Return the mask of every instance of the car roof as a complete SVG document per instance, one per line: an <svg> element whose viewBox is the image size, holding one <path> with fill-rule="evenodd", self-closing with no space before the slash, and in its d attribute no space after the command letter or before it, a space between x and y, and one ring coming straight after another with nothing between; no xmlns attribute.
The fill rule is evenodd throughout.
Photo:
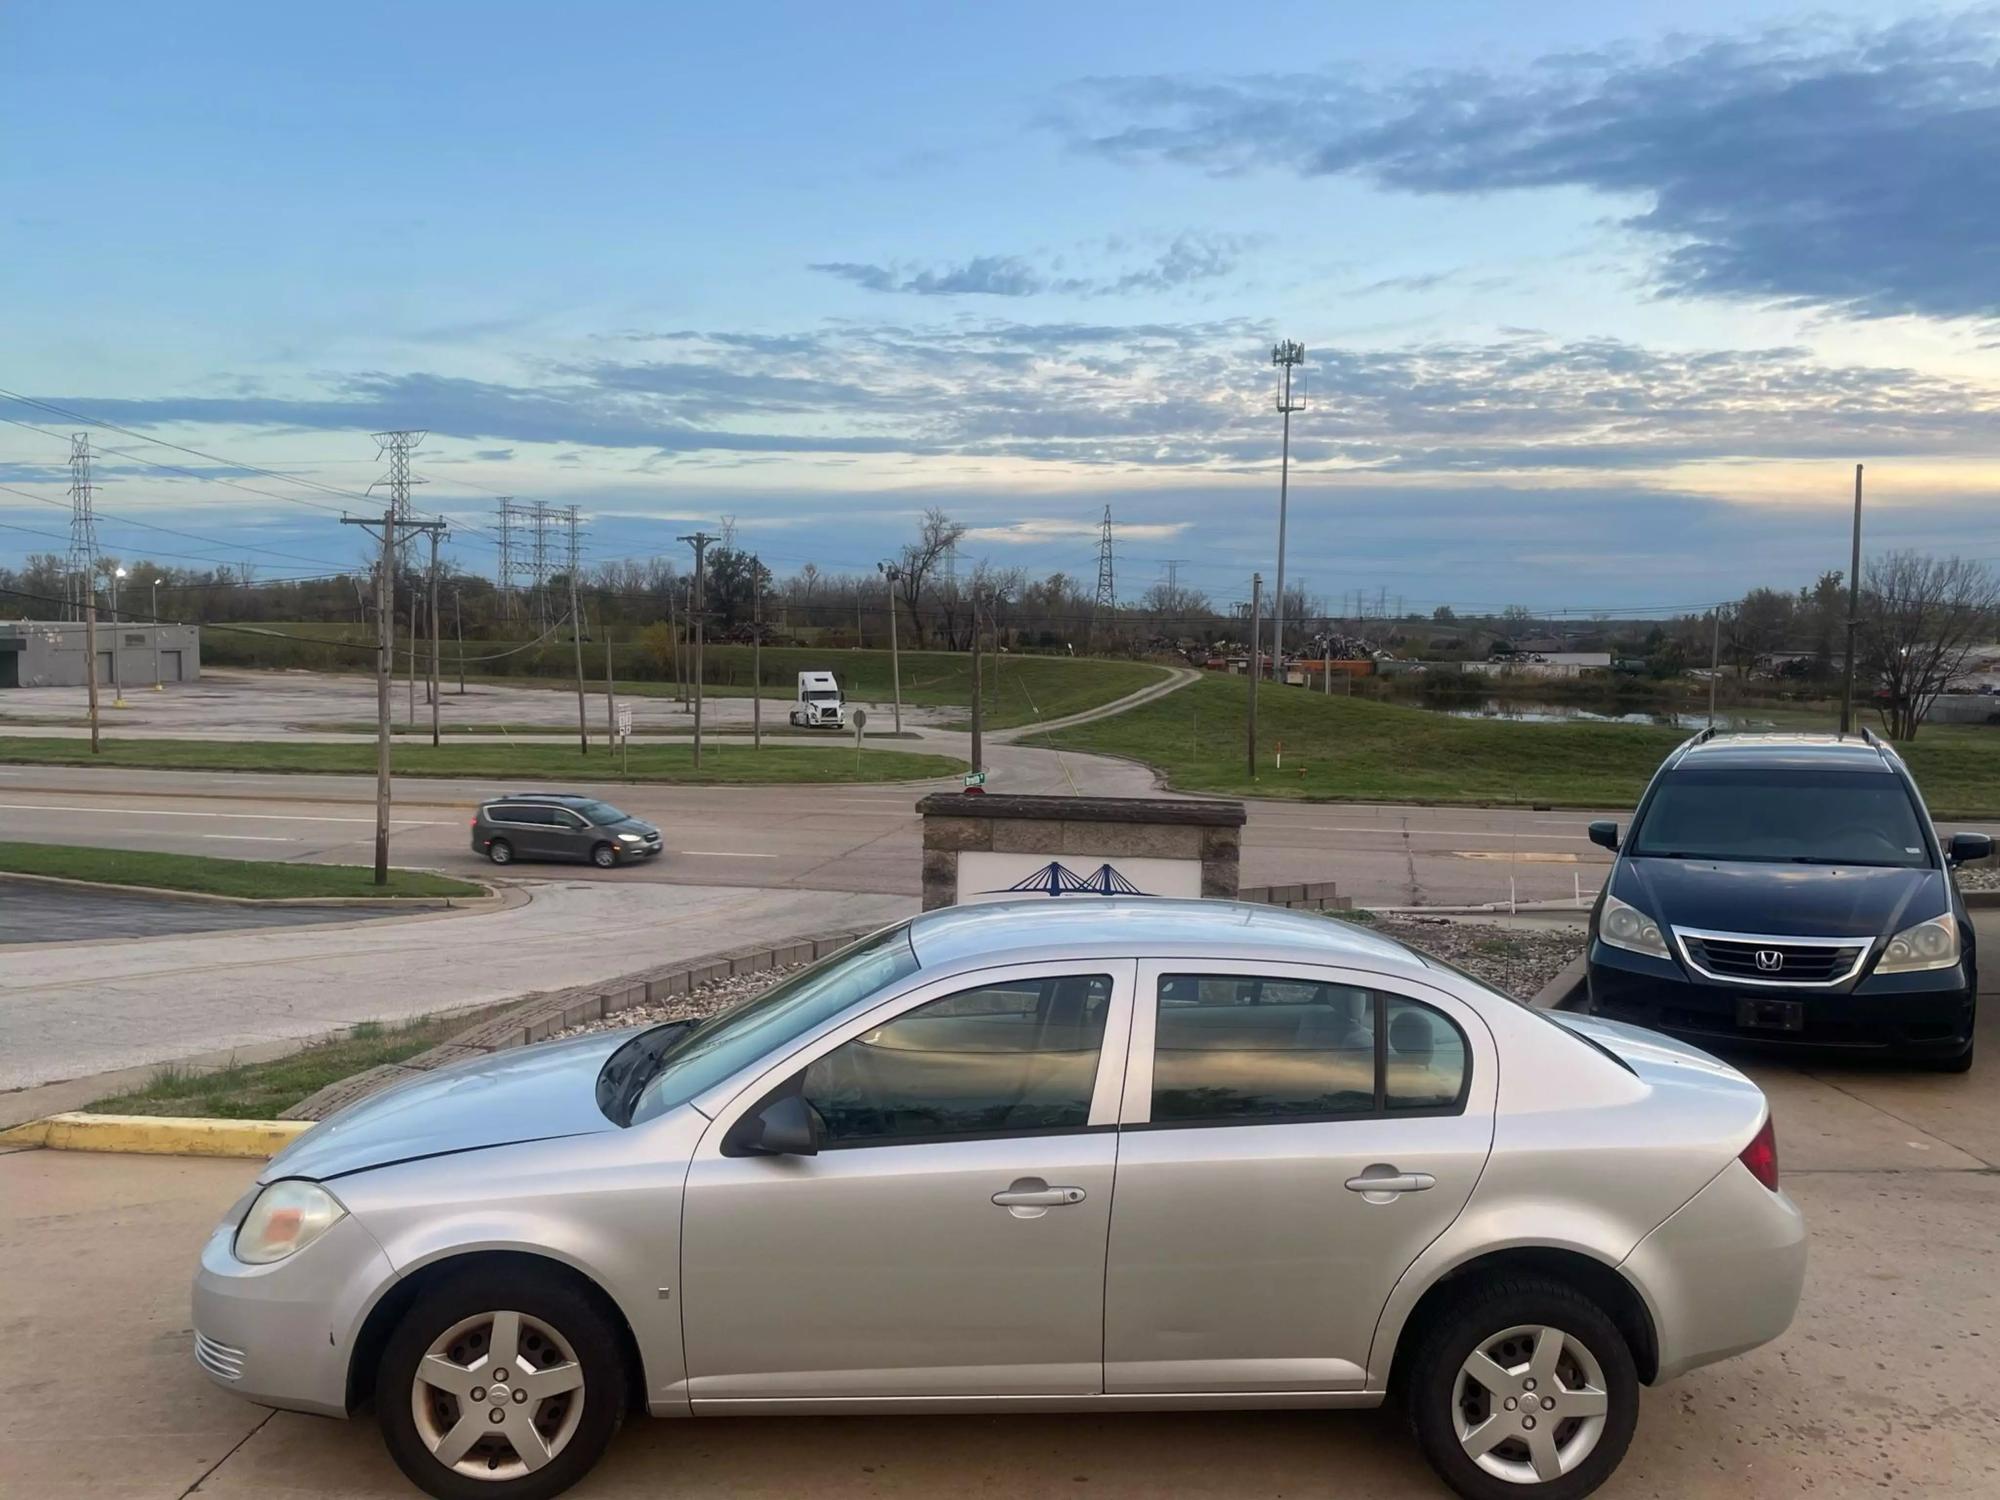
<svg viewBox="0 0 2000 1500"><path fill-rule="evenodd" d="M1872 736L1790 732L1782 733L1714 735L1691 742L1676 762L1676 767L1697 768L1795 769L1893 772L1893 757Z"/></svg>
<svg viewBox="0 0 2000 1500"><path fill-rule="evenodd" d="M920 964L928 970L1090 956L1268 960L1431 972L1432 966L1404 944L1353 923L1265 905L1214 900L1088 896L1056 899L1042 898L951 907L925 913L910 922L910 941Z"/></svg>
<svg viewBox="0 0 2000 1500"><path fill-rule="evenodd" d="M593 796L582 794L543 792L520 792L501 795L488 800L495 802L524 801L566 803L595 803L602 799Z"/></svg>

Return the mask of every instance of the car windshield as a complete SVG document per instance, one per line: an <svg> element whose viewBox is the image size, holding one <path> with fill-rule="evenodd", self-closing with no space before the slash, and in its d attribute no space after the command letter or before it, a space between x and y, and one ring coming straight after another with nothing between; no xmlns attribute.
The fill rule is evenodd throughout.
<svg viewBox="0 0 2000 1500"><path fill-rule="evenodd" d="M908 924L901 924L851 946L743 1004L688 1030L660 1053L649 1080L638 1091L625 1123L639 1123L682 1105L768 1053L808 1033L856 1003L915 972L919 966L909 940Z"/></svg>
<svg viewBox="0 0 2000 1500"><path fill-rule="evenodd" d="M630 820L630 815L612 805L596 801L569 804L572 809L595 826L606 826Z"/></svg>
<svg viewBox="0 0 2000 1500"><path fill-rule="evenodd" d="M1928 846L1914 803L1899 777L1881 772L1721 768L1673 771L1661 780L1624 850L1636 857L1921 868L1929 862Z"/></svg>
<svg viewBox="0 0 2000 1500"><path fill-rule="evenodd" d="M804 696L809 700L831 700L837 698L838 694L835 689L807 689Z"/></svg>

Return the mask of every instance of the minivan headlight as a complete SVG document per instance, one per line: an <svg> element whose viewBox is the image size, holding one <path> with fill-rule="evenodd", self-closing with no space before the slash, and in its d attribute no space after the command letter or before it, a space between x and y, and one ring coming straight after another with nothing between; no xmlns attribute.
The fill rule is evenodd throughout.
<svg viewBox="0 0 2000 1500"><path fill-rule="evenodd" d="M1947 914L1907 928L1892 937L1875 969L1875 973L1907 973L1949 968L1959 961L1959 940L1955 918Z"/></svg>
<svg viewBox="0 0 2000 1500"><path fill-rule="evenodd" d="M643 842L642 836L634 833L620 833L616 836L620 842Z"/></svg>
<svg viewBox="0 0 2000 1500"><path fill-rule="evenodd" d="M1659 925L1650 917L1635 907L1607 894L1599 922L1598 936L1603 942L1631 951L1667 960L1670 955Z"/></svg>
<svg viewBox="0 0 2000 1500"><path fill-rule="evenodd" d="M345 1215L345 1208L318 1184L300 1180L284 1180L269 1185L257 1197L238 1228L234 1243L235 1258L249 1264L268 1264L283 1260L316 1240Z"/></svg>

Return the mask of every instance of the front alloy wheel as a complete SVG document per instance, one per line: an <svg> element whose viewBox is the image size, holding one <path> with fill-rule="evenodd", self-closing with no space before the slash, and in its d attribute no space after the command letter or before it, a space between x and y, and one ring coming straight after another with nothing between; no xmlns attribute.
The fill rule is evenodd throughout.
<svg viewBox="0 0 2000 1500"><path fill-rule="evenodd" d="M617 862L617 852L611 844L601 843L592 848L591 860L598 868L607 869L614 867Z"/></svg>
<svg viewBox="0 0 2000 1500"><path fill-rule="evenodd" d="M584 1380L575 1352L557 1330L516 1311L496 1311L462 1319L435 1337L416 1370L410 1389L412 1417L420 1438L440 1465L476 1480L508 1480L542 1469L572 1442L584 1409Z"/></svg>

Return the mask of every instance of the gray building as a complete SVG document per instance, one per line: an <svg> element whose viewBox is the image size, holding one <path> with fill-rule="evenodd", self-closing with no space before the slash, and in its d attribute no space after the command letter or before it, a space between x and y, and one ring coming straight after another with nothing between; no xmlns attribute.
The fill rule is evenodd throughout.
<svg viewBox="0 0 2000 1500"><path fill-rule="evenodd" d="M113 623L100 621L96 628L97 678L100 688L109 690L115 683L125 691L197 680L200 674L198 626ZM38 687L86 687L89 667L84 622L0 621L0 689Z"/></svg>

